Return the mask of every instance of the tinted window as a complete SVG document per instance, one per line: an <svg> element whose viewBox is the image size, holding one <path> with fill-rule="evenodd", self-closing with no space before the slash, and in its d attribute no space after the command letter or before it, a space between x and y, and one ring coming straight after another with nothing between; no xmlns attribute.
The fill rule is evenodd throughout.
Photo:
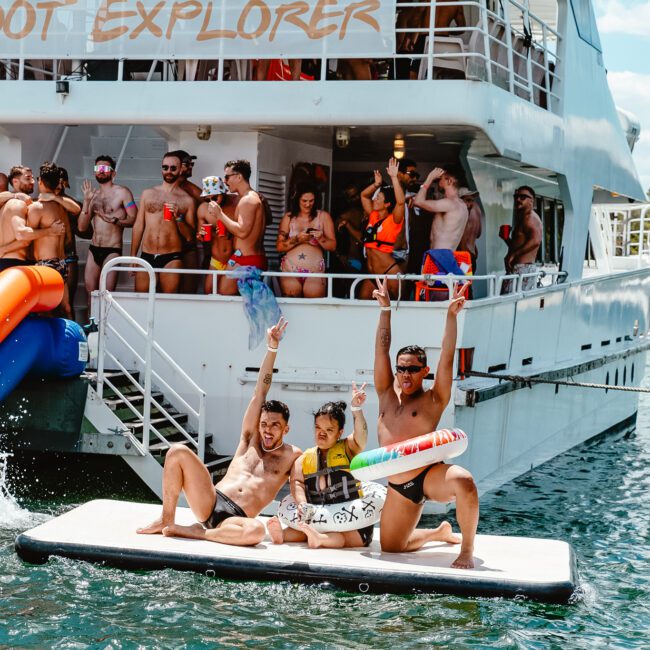
<svg viewBox="0 0 650 650"><path fill-rule="evenodd" d="M571 4L577 27L580 37L602 53L602 49L597 29L591 0L571 0Z"/></svg>

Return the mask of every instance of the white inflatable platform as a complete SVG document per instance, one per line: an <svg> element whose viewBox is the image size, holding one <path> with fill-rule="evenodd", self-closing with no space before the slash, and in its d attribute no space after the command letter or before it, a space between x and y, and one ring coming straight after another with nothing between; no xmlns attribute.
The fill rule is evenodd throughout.
<svg viewBox="0 0 650 650"><path fill-rule="evenodd" d="M450 568L460 546L437 542L429 543L416 553L381 553L377 528L371 547L354 549L309 549L306 544L273 545L268 537L256 547L234 547L206 541L135 534L135 529L152 521L162 512L159 505L96 499L19 535L15 542L16 551L23 560L37 564L45 563L49 556L59 556L127 569L158 569L169 568L194 571L227 579L280 580L309 583L328 583L354 591L406 593L436 592L470 596L526 597L549 602L566 602L577 587L574 555L569 544L557 540L483 535L477 535L475 547L475 568L470 571ZM188 508L179 508L176 515L178 524L191 524L196 522Z"/></svg>

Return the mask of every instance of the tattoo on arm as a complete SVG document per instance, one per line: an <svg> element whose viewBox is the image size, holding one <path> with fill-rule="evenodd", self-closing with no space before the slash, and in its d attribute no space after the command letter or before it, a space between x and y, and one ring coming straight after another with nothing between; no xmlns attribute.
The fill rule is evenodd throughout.
<svg viewBox="0 0 650 650"><path fill-rule="evenodd" d="M269 385L272 383L272 375L271 373L267 373L264 377L263 379L263 383L268 386Z"/></svg>
<svg viewBox="0 0 650 650"><path fill-rule="evenodd" d="M390 330L385 328L381 328L379 332L379 338L381 346L386 349L390 348L391 339L391 335Z"/></svg>

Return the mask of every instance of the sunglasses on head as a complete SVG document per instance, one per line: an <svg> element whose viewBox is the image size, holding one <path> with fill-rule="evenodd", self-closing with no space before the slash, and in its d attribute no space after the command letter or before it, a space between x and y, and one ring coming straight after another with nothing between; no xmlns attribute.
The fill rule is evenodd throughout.
<svg viewBox="0 0 650 650"><path fill-rule="evenodd" d="M175 165L162 165L162 170L165 171L175 171L179 168Z"/></svg>
<svg viewBox="0 0 650 650"><path fill-rule="evenodd" d="M527 194L515 193L514 196L515 199L531 199L531 201L533 197L532 196Z"/></svg>
<svg viewBox="0 0 650 650"><path fill-rule="evenodd" d="M109 173L113 171L113 170L112 166L103 164L99 164L94 166L94 172L97 173Z"/></svg>
<svg viewBox="0 0 650 650"><path fill-rule="evenodd" d="M407 373L411 374L415 374L421 371L425 366L413 365L404 366L402 365L396 365L395 369L397 373L402 374Z"/></svg>

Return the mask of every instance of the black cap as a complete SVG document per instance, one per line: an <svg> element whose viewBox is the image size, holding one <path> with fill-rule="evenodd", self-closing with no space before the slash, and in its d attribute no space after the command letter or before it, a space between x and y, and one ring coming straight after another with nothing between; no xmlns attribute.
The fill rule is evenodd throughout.
<svg viewBox="0 0 650 650"><path fill-rule="evenodd" d="M176 150L172 152L171 151L169 155L176 156L183 162L190 160L194 160L197 159L197 155L191 155L187 152L183 150Z"/></svg>

